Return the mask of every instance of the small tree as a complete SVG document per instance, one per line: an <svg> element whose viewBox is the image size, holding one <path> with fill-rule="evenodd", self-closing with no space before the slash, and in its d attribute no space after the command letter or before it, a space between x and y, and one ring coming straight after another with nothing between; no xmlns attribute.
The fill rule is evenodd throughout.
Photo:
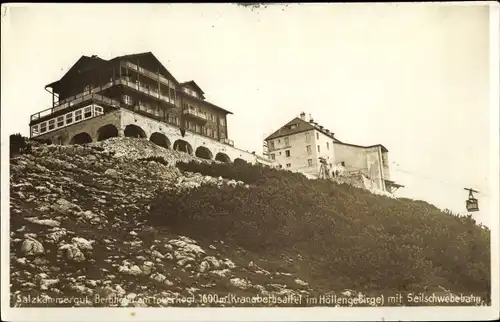
<svg viewBox="0 0 500 322"><path fill-rule="evenodd" d="M14 134L10 135L10 154L11 156L25 152L27 148L27 143L26 145L27 138L26 138L19 133Z"/></svg>

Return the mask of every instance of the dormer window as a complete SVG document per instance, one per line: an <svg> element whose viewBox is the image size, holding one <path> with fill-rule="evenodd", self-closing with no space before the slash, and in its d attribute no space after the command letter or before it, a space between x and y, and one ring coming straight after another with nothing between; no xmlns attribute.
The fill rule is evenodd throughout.
<svg viewBox="0 0 500 322"><path fill-rule="evenodd" d="M290 126L291 131L292 130L297 128L297 124L293 124L291 125Z"/></svg>

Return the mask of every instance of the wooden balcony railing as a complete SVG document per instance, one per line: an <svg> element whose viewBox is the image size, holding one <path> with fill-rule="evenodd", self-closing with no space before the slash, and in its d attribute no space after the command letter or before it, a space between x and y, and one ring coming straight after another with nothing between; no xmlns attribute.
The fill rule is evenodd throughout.
<svg viewBox="0 0 500 322"><path fill-rule="evenodd" d="M81 93L67 98L58 102L56 106L49 108L31 115L31 121L50 115L56 112L90 99L94 99L117 108L121 106L120 102L98 94L96 94L115 85L123 85L141 92L153 97L169 103L175 106L175 100L160 93L157 89L145 87L142 83L132 81L125 76L117 78L114 80L100 86L93 88L86 92Z"/></svg>
<svg viewBox="0 0 500 322"><path fill-rule="evenodd" d="M119 78L114 81L115 84L121 84L141 92L147 94L152 97L160 99L173 105L175 105L175 99L162 94L155 88L147 87L143 86L144 84L140 82L134 81L129 78L125 76L121 76L123 77L117 77Z"/></svg>
<svg viewBox="0 0 500 322"><path fill-rule="evenodd" d="M203 113L188 109L184 109L186 110L183 110L183 114L187 116L191 116L195 118L200 119L207 122L208 118L205 113Z"/></svg>
<svg viewBox="0 0 500 322"><path fill-rule="evenodd" d="M174 84L163 76L145 69L135 64L128 61L126 61L122 63L125 66L153 80L158 81L158 80L165 85L169 86L170 88L175 89L175 88Z"/></svg>

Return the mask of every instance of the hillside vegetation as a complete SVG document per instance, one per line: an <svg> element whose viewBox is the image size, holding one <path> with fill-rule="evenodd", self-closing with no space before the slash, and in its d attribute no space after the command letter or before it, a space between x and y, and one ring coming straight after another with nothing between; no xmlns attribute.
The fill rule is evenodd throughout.
<svg viewBox="0 0 500 322"><path fill-rule="evenodd" d="M315 298L326 294L354 298L402 293L434 292L475 295L489 304L490 276L490 232L470 219L443 212L426 202L378 196L359 188L324 180L310 180L300 174L242 163L232 165L204 162L186 154L161 148L145 140L128 138L112 139L83 146L62 146L31 144L16 150L11 157L10 221L11 225L11 306L239 306L262 305L218 300L229 294L240 296L299 296ZM62 296L87 297L87 302L56 304L49 301L35 304L24 299L28 295L54 299ZM192 298L197 301L173 304L172 299ZM268 305L288 306L297 304L277 303ZM96 301L96 296L109 302ZM148 302L136 299L157 299Z"/></svg>
<svg viewBox="0 0 500 322"><path fill-rule="evenodd" d="M167 194L160 196L152 206L150 221L156 225L166 225L182 233L205 238L222 238L262 256L272 258L282 253L292 256L301 255L303 260L295 262L295 270L307 276L307 280L315 281L314 288L320 292L341 288L352 288L369 292L412 291L440 286L461 293L471 292L485 296L490 289L490 233L486 228L477 226L470 217L459 217L442 211L427 203L403 198L395 199L374 195L365 190L346 185L333 184L326 180L310 180L299 174L252 165L201 164L192 162L177 164L181 170L230 178L258 184L251 189L219 189L208 186L179 195Z"/></svg>

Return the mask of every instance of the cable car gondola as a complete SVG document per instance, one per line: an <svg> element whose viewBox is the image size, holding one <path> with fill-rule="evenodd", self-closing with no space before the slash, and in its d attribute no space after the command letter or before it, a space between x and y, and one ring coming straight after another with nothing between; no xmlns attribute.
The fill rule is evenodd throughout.
<svg viewBox="0 0 500 322"><path fill-rule="evenodd" d="M467 200L466 201L466 205L467 211L472 212L479 211L478 202L478 200L473 196L473 192L478 193L479 193L478 191L474 190L471 188L463 188L468 191L469 191L469 196Z"/></svg>

